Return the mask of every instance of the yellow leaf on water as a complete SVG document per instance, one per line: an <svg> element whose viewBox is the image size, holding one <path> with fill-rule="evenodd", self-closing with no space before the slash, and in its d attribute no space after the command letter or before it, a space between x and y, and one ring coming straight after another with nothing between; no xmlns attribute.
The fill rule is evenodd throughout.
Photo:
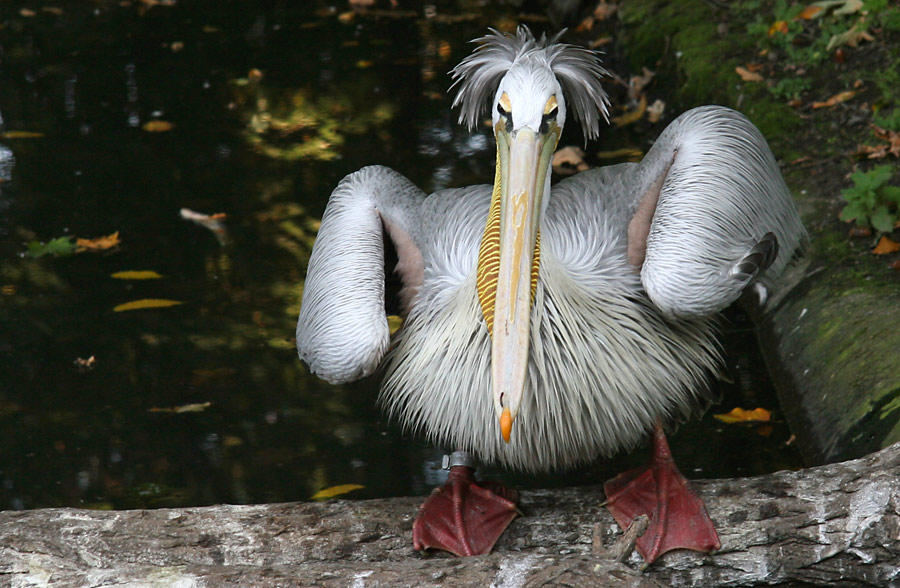
<svg viewBox="0 0 900 588"><path fill-rule="evenodd" d="M111 277L115 279L130 280L135 280L158 279L163 276L152 270L129 270L127 271L122 271L111 274Z"/></svg>
<svg viewBox="0 0 900 588"><path fill-rule="evenodd" d="M167 121L161 120L153 120L144 124L142 128L148 132L166 132L171 130L175 127L173 124Z"/></svg>
<svg viewBox="0 0 900 588"><path fill-rule="evenodd" d="M338 485L323 489L315 493L311 498L313 500L325 500L351 492L360 489L364 488L364 486L356 484L346 484L342 485Z"/></svg>
<svg viewBox="0 0 900 588"><path fill-rule="evenodd" d="M45 135L39 132L25 131L18 131L14 130L0 133L0 137L7 139L22 139L43 138Z"/></svg>
<svg viewBox="0 0 900 588"><path fill-rule="evenodd" d="M183 304L183 302L179 301L164 299L141 299L118 305L112 309L116 312L118 312L151 308L161 308L174 306Z"/></svg>
<svg viewBox="0 0 900 588"><path fill-rule="evenodd" d="M395 334L403 325L404 320L402 317L395 315L388 315L387 319L390 332L391 335Z"/></svg>
<svg viewBox="0 0 900 588"><path fill-rule="evenodd" d="M771 420L772 411L762 408L758 408L750 410L739 408L735 408L728 413L722 414L715 414L714 417L718 420L728 424L740 422L766 422Z"/></svg>

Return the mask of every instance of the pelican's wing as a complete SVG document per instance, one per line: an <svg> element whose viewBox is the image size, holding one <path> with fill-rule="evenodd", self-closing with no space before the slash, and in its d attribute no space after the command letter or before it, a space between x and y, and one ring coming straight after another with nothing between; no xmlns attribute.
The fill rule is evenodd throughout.
<svg viewBox="0 0 900 588"><path fill-rule="evenodd" d="M693 109L678 117L663 133L633 174L629 187L632 214L628 227L628 260L640 269L642 283L652 301L667 315L686 317L707 315L722 309L737 299L747 286L757 280L769 287L806 237L796 207L772 153L759 130L740 113L724 107L712 106Z"/></svg>
<svg viewBox="0 0 900 588"><path fill-rule="evenodd" d="M419 236L421 207L426 195L402 175L386 167L370 166L349 175L342 180L330 197L309 262L296 334L298 353L313 372L331 383L347 382L369 375L375 370L388 348L390 333L385 314L384 299L385 281L383 227L390 236L398 252L398 270L403 278L407 297L421 284L423 270Z"/></svg>

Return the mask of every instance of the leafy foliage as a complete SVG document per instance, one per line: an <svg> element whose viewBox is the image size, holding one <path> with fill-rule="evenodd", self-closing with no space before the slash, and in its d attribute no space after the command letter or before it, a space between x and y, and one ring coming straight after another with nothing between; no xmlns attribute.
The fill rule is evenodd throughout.
<svg viewBox="0 0 900 588"><path fill-rule="evenodd" d="M843 199L848 203L840 213L841 220L848 221L853 221L862 226L871 226L877 230L886 233L892 231L898 219L898 206L900 206L900 187L888 185L893 171L893 166L887 165L880 165L867 172L859 170L850 175L854 185L841 191Z"/></svg>
<svg viewBox="0 0 900 588"><path fill-rule="evenodd" d="M27 243L27 255L32 258L38 258L50 254L57 256L67 256L76 253L76 246L73 236L62 236L45 243L34 241Z"/></svg>

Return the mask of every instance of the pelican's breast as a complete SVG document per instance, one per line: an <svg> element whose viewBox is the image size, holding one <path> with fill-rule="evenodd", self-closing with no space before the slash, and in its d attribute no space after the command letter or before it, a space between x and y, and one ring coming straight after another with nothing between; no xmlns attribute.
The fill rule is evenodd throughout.
<svg viewBox="0 0 900 588"><path fill-rule="evenodd" d="M532 319L529 368L522 405L509 443L503 442L492 401L490 372L491 340L482 318L475 287L475 266L479 241L486 217L489 194L479 192L472 200L434 199L432 239L425 249L425 280L391 353L382 394L383 405L407 427L450 449L474 451L483 461L525 470L544 470L587 462L637 444L657 418L670 418L689 409L718 361L713 328L709 321L674 322L664 319L647 300L635 271L627 264L624 222L625 205L602 175L556 186L541 226L541 261Z"/></svg>

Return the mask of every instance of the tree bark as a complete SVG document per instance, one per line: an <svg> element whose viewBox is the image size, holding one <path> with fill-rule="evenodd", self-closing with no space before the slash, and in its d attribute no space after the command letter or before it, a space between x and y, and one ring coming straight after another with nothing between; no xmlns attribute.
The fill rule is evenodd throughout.
<svg viewBox="0 0 900 588"><path fill-rule="evenodd" d="M121 511L58 509L0 512L0 585L18 586L304 586L596 586L626 588L658 588L662 586L861 586L900 587L900 447L900 443L862 459L793 472L781 472L753 478L701 481L694 483L718 528L723 548L715 555L671 551L641 572L641 559L633 552L623 565L604 555L622 534L601 504L604 493L597 487L525 492L520 506L526 515L513 522L490 556L467 558L418 554L411 547L411 525L421 498L411 497L378 500Z"/></svg>

